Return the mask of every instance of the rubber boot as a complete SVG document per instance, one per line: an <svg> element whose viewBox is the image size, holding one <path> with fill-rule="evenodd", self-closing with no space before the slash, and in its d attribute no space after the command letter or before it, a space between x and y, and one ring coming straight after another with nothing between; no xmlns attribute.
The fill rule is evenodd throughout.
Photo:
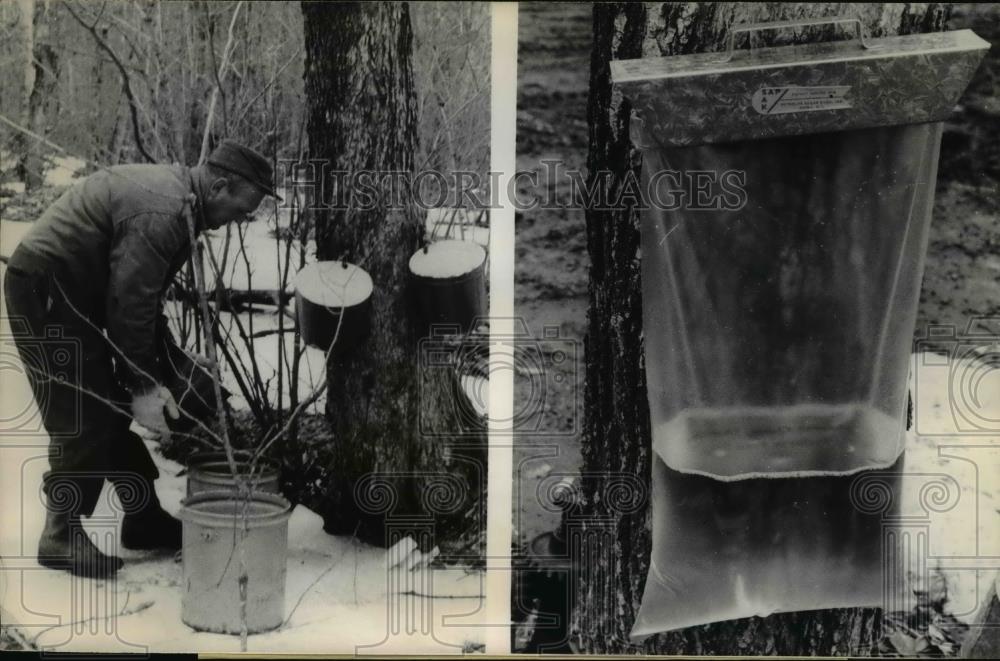
<svg viewBox="0 0 1000 661"><path fill-rule="evenodd" d="M135 485L117 481L112 481L125 511L122 527L121 542L123 547L132 550L166 550L175 551L181 548L182 523L162 509L151 479L142 478L142 490L145 495L138 504L129 499L135 499Z"/></svg>
<svg viewBox="0 0 1000 661"><path fill-rule="evenodd" d="M45 525L39 541L37 558L40 565L48 568L68 571L74 575L89 578L106 578L115 574L123 565L122 560L116 556L110 556L103 553L94 545L82 527L79 516L71 513L47 511Z"/></svg>

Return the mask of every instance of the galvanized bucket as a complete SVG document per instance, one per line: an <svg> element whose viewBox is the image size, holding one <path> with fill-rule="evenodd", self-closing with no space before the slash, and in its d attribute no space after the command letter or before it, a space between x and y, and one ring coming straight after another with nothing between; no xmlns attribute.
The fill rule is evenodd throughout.
<svg viewBox="0 0 1000 661"><path fill-rule="evenodd" d="M414 253L409 262L412 298L421 324L421 335L430 335L433 327L453 326L461 333L472 331L473 322L487 314L487 301L485 281L486 252L480 245L469 241L445 240L430 244Z"/></svg>
<svg viewBox="0 0 1000 661"><path fill-rule="evenodd" d="M296 311L300 334L306 344L329 352L335 343L338 356L361 344L369 335L373 284L370 276L363 268L344 262L324 261L307 265L297 274L294 282Z"/></svg>
<svg viewBox="0 0 1000 661"><path fill-rule="evenodd" d="M206 491L236 491L236 483L225 453L219 452L204 452L193 455L188 461L188 475L186 495L189 496ZM235 456L238 472L250 482L252 492L280 494L280 466L273 460L260 458L251 466L251 453L244 451L236 451Z"/></svg>
<svg viewBox="0 0 1000 661"><path fill-rule="evenodd" d="M276 494L254 493L245 502L230 491L204 491L183 500L180 515L183 525L183 570L182 621L196 630L239 635L243 627L241 605L245 603L246 629L249 634L268 631L281 626L285 615L285 593L288 523L292 507L288 500ZM245 584L245 598L241 598L241 584Z"/></svg>

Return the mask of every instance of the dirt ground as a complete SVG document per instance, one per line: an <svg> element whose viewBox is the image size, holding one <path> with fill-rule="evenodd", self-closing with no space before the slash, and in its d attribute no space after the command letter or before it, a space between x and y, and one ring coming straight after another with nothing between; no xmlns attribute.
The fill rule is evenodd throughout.
<svg viewBox="0 0 1000 661"><path fill-rule="evenodd" d="M515 531L528 538L555 527L560 513L544 506L536 490L580 471L579 433L582 423L584 336L586 331L588 259L583 209L577 208L553 210L527 210L516 214L515 311L536 338L544 338L545 328L558 329L560 340L576 348L576 360L549 366L544 393L523 378L515 382L515 411L527 408L544 395L543 412L531 433L520 433L515 451ZM585 168L587 141L586 111L590 53L591 11L588 3L522 3L519 7L517 166L519 171L541 170L542 159L560 159L567 168ZM569 195L567 181L563 176L555 181L557 195ZM545 350L552 343L540 340Z"/></svg>
<svg viewBox="0 0 1000 661"><path fill-rule="evenodd" d="M970 28L994 45L946 127L942 147L934 214L915 335L919 340L931 324L953 324L960 335L973 317L1000 317L1000 47L1000 4L955 6L950 28ZM559 341L579 348L576 365L565 361L551 368L543 390L524 376L516 384L515 411L544 398L540 423L519 436L515 453L515 530L526 538L555 527L560 513L547 504L544 493L558 478L579 472L583 382L583 346L586 330L588 266L584 212L578 209L528 210L516 215L515 310L536 337L541 337L546 327L559 330ZM543 172L542 159L561 159L568 168L584 169L588 142L586 112L591 32L590 3L521 3L519 10L517 169ZM567 178L555 182L555 193L568 194ZM551 184L542 178L534 193L552 192Z"/></svg>

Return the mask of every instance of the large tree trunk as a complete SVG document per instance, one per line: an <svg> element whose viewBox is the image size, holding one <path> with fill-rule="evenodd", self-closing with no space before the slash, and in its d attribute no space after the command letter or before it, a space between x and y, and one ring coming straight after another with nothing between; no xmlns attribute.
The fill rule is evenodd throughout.
<svg viewBox="0 0 1000 661"><path fill-rule="evenodd" d="M407 298L408 259L421 246L422 220L411 202L396 210L383 204L363 205L358 200L346 209L320 209L316 214L317 254L321 260L346 260L364 267L374 281L370 337L357 349L335 358L328 367L327 416L333 429L334 443L322 511L328 533L357 535L370 541L389 544L409 530L423 546L453 539L462 532L478 533L486 522L479 490L485 483L482 431L459 437L448 432L460 428L452 392L454 373L438 364L428 365ZM409 7L404 3L303 3L306 51L305 86L308 104L308 135L311 158L326 161L328 172L412 172L417 135ZM331 202L331 186L326 187L325 200Z"/></svg>
<svg viewBox="0 0 1000 661"><path fill-rule="evenodd" d="M21 126L28 128L31 122L30 101L35 83L36 69L34 63L34 22L35 4L34 0L17 0L17 31L20 38L23 58L21 65L21 94L18 112L18 116ZM14 144L15 152L18 156L17 175L19 179L27 184L26 163L29 151L33 148L31 137L19 132L15 135Z"/></svg>
<svg viewBox="0 0 1000 661"><path fill-rule="evenodd" d="M880 612L876 609L844 609L781 614L690 628L652 637L639 647L626 642L642 596L650 555L649 509L644 502L637 508L620 497L619 486L630 479L649 487L652 455L645 379L640 284L638 211L630 207L613 211L587 210L588 247L591 260L583 452L583 510L567 515L567 523L582 546L576 552L583 565L575 577L571 640L580 651L603 653L831 655L869 652L880 631ZM642 159L629 140L629 104L612 93L609 61L721 50L729 27L735 23L854 14L860 15L870 36L942 30L948 10L940 5L888 4L847 5L796 3L599 3L594 6L594 28L588 120L590 129L588 173L612 172L611 191L620 186L630 168L638 174ZM794 34L766 32L756 35L762 45L808 40L815 34L802 29Z"/></svg>
<svg viewBox="0 0 1000 661"><path fill-rule="evenodd" d="M55 8L48 2L39 2L35 4L33 16L33 40L32 57L34 70L33 83L28 101L28 126L36 135L45 136L48 132L47 119L58 114L58 98L57 89L59 62L58 53L53 44L58 43L59 35L50 35L52 28L56 26ZM30 190L41 186L44 180L44 162L41 155L39 143L35 140L29 140L21 164L26 189Z"/></svg>

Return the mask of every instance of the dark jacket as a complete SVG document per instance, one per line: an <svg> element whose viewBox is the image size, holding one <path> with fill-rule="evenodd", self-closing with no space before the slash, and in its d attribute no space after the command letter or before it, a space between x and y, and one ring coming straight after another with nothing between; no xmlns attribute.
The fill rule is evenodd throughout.
<svg viewBox="0 0 1000 661"><path fill-rule="evenodd" d="M190 234L183 211L185 197L192 192L190 169L179 166L151 165L123 165L102 169L73 186L45 211L11 256L11 265L31 272L43 269L53 274L66 296L92 323L104 328L116 349L115 360L124 385L133 393L144 391L163 380L157 349L157 327L160 320L162 296L190 254Z"/></svg>

